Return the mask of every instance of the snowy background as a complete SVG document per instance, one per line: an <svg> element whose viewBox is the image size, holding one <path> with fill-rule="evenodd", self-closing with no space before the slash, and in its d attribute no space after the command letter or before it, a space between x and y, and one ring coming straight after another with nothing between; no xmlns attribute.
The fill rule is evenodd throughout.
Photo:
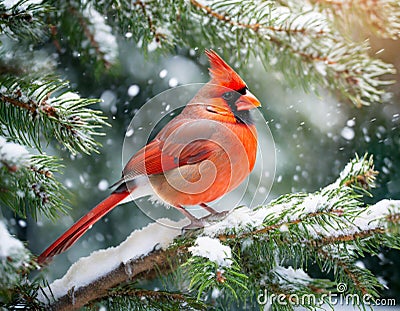
<svg viewBox="0 0 400 311"><path fill-rule="evenodd" d="M275 142L276 152L276 172L261 175L268 183L274 182L268 200L289 192L314 191L334 181L347 162L357 153L361 156L366 152L374 155L376 169L380 171L377 180L377 186L370 204L385 198L400 199L400 98L399 83L391 87L392 95L387 96L384 103L358 109L346 102L341 102L333 95L319 89L319 95L305 93L300 89L289 87L280 73L266 72L257 60L253 59L249 64L237 64L250 89L262 101L261 111L267 121ZM100 154L71 156L66 151L49 149L49 153L59 154L63 157L64 173L61 177L69 190L72 210L69 216L62 216L55 224L43 219L36 223L32 220L24 221L7 216L11 219L9 229L22 240L27 240L33 253L38 254L61 234L76 220L109 194L108 187L119 178L123 167L122 148L124 137L131 120L138 108L155 95L169 88L188 83L208 82L207 61L201 50L178 50L175 55L157 57L151 53L146 59L135 46L124 39L131 37L129 33L120 38L109 35L109 29L96 29L107 34L98 37L105 41L105 54L108 60L119 59L120 65L112 74L102 76L97 80L87 78L84 67L75 60L81 56L77 50L71 58L62 55L49 61L57 61L60 75L70 80L75 90L85 97L100 97L104 100L99 106L109 118L112 127L105 129L107 135L100 139L103 145ZM48 271L49 281L63 275L69 266L79 258L99 249L120 244L134 229L142 227L153 221L132 203L117 208L98 223L68 251L55 259ZM379 256L363 259L360 263L373 271L389 287L383 295L400 299L399 251L383 251ZM393 63L400 69L400 46L386 41L373 41L373 49L385 60ZM267 196L269 187L260 187L257 191ZM102 16L97 16L100 25ZM253 174L261 174L256 169Z"/></svg>

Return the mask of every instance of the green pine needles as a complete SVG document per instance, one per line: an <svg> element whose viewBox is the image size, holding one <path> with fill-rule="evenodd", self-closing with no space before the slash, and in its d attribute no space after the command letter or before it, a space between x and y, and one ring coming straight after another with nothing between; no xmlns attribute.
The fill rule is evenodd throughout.
<svg viewBox="0 0 400 311"><path fill-rule="evenodd" d="M375 173L371 159L366 157L356 158L347 165L336 182L313 194L291 194L283 196L253 211L243 207L237 209L221 223L206 228L203 234L213 237L232 249L233 257L238 259L232 267L215 267L210 277L210 269L216 263L197 256L190 258L186 267L192 277L192 283L203 285L196 287L197 294L207 301L215 288L219 289L222 301L235 301L238 297L252 297L241 302L256 306L262 302L271 303L276 310L293 310L293 307L300 304L311 310L324 304L332 304L334 295L355 295L360 298L359 305L363 306L362 296L370 298L370 303L379 296L378 291L383 287L371 272L357 264L358 257L367 254L377 254L381 247L399 248L398 232L399 228L400 202L384 200L374 205L365 206L361 198L373 184ZM318 267L321 273L333 274L333 279L312 278L305 272L311 267ZM308 297L308 303L301 303L301 297Z"/></svg>
<svg viewBox="0 0 400 311"><path fill-rule="evenodd" d="M26 79L16 79L12 77L6 77L1 81L0 98L3 103L0 109L0 119L4 127L2 134L8 134L10 138L23 144L41 149L41 136L48 142L54 138L72 153L81 152L89 153L95 150L98 145L95 139L95 135L101 135L96 131L107 123L99 112L86 107L99 101L94 99L82 99L79 95L68 90L68 84L53 77L45 77L41 79L30 78Z"/></svg>
<svg viewBox="0 0 400 311"><path fill-rule="evenodd" d="M5 151L12 148L4 148L10 143L4 142L0 174L2 174L0 200L24 218L29 214L36 218L38 213L42 213L48 217L54 219L59 211L66 212L64 193L66 189L53 177L60 169L59 159L43 154L42 147L55 140L73 154L80 152L89 153L96 150L99 144L94 138L100 134L99 129L106 124L100 112L86 107L99 101L95 99L85 99L67 89L67 83L53 77L35 78L19 78L7 76L0 78L0 99L2 103L0 107L0 119L2 126L0 130L0 137L36 149L39 155L33 155L19 165L14 164L15 159Z"/></svg>
<svg viewBox="0 0 400 311"><path fill-rule="evenodd" d="M55 220L60 212L66 213L67 209L64 196L65 190L64 186L53 175L58 172L60 168L59 160L55 157L44 155L28 156L23 163L16 164L9 160L4 158L6 146L12 143L7 143L0 146L1 159L0 170L0 189L1 187L0 201L11 209L19 216L24 218L30 216L37 220L38 214L42 214L51 219Z"/></svg>
<svg viewBox="0 0 400 311"><path fill-rule="evenodd" d="M315 6L300 4L296 1L275 2L271 1L193 1L166 1L162 6L156 1L139 1L126 3L122 0L112 5L108 2L100 2L95 6L100 12L107 13L111 6L113 16L117 17L119 27L140 43L144 50L168 49L176 45L196 47L200 49L223 46L225 51L236 51L236 55L224 55L233 56L240 62L246 61L251 55L263 63L264 67L284 74L284 78L293 85L300 85L307 91L316 91L316 85L339 93L358 107L382 101L383 87L393 82L383 78L384 74L394 74L394 67L369 55L370 46L368 42L353 42L346 36L352 27L351 23L344 24L341 20L332 18L330 9L323 10L317 0ZM385 37L393 33L398 26L395 18L400 9L396 1L387 1L393 10L393 14L384 4L385 14L376 14L381 26L379 34ZM133 11L134 18L126 20L126 10ZM371 11L364 5L362 12L366 14ZM137 28L138 23L143 26Z"/></svg>
<svg viewBox="0 0 400 311"><path fill-rule="evenodd" d="M20 0L18 1L2 1L0 4L0 33L3 33L12 39L17 40L22 39L24 40L40 42L47 34L49 29L46 26L46 17L53 8L49 4L41 3L41 1Z"/></svg>
<svg viewBox="0 0 400 311"><path fill-rule="evenodd" d="M366 155L361 158L357 157L348 163L336 181L316 192L283 195L270 203L252 210L246 207L238 207L223 220L202 229L179 236L165 249L157 249L143 254L116 268L111 267L85 286L74 286L75 278L80 285L80 276L71 271L63 278L57 281L58 295L56 300L40 298L41 302L57 308L68 308L72 302L76 307L105 305L112 310L119 308L137 310L144 308L154 309L161 301L166 310L183 303L184 299L192 309L217 308L221 309L242 308L259 309L268 304L275 310L294 310L295 306L301 305L309 309L333 307L340 301L349 301L363 309L378 299L382 285L370 271L358 263L359 258L368 254L377 255L382 247L399 249L399 239L400 201L383 200L373 205L367 205L362 201L365 195L370 196L368 190L374 186L375 174L372 158ZM141 281L152 279L157 276L164 280L158 290L145 288ZM81 264L86 266L91 257L74 265L74 270L79 272ZM113 286L115 278L128 283L122 288ZM58 291L62 282L67 282L71 288L64 288L64 296ZM54 285L50 284L44 291L48 294ZM193 299L199 303L196 308L193 304ZM93 260L99 255L94 252ZM141 272L145 266L146 273Z"/></svg>

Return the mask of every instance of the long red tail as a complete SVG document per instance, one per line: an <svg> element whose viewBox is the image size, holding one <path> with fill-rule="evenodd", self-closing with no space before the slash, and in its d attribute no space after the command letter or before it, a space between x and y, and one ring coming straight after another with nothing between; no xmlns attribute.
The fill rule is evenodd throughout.
<svg viewBox="0 0 400 311"><path fill-rule="evenodd" d="M37 261L39 264L43 264L54 256L63 252L73 245L88 229L102 217L110 211L129 195L128 191L125 192L113 193L95 207L88 213L80 219L70 228L53 243L38 257Z"/></svg>

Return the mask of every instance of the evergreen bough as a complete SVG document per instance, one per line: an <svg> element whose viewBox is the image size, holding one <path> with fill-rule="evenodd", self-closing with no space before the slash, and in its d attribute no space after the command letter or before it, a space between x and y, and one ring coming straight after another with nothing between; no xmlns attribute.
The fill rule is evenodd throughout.
<svg viewBox="0 0 400 311"><path fill-rule="evenodd" d="M378 298L382 285L370 271L358 264L359 258L368 254L377 255L382 247L400 249L399 239L400 201L383 200L373 205L365 204L363 198L370 195L368 190L374 186L375 174L372 158L365 156L349 162L335 182L314 193L287 194L253 210L246 207L238 207L222 221L204 228L178 236L168 247L160 249L155 245L153 251L137 256L115 268L111 267L83 286L75 286L74 280L81 280L79 264L85 267L98 256L96 252L85 259L74 264L65 276L65 283L72 287L63 289L64 294L53 296L51 283L40 296L40 302L56 309L69 310L85 306L92 309L103 305L112 310L131 310L156 309L160 302L166 310L172 309L178 305L189 306L193 309L248 307L252 309L263 308L265 303L272 304L273 310L292 310L298 304L311 310L332 305L341 297L364 308ZM223 261L206 255L219 250L207 249L203 254L198 251L198 241L205 237L212 239L224 249L229 249ZM149 280L161 277L161 288L156 290L143 287L143 280ZM316 269L326 277L313 277L305 271ZM115 285L115 280L120 280L121 284ZM197 307L193 306L194 301L198 303Z"/></svg>

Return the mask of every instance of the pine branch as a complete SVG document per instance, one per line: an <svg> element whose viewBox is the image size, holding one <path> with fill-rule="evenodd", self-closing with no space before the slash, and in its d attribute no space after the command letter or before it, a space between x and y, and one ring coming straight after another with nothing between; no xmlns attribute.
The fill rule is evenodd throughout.
<svg viewBox="0 0 400 311"><path fill-rule="evenodd" d="M148 12L148 8L146 7L146 3L142 1L139 0L133 3L138 6L139 6L141 10L143 15L147 21L148 27L151 33L151 35L154 39L156 43L160 43L162 39L166 39L166 35L157 31L153 20L151 16Z"/></svg>
<svg viewBox="0 0 400 311"><path fill-rule="evenodd" d="M272 295L283 298L285 300L291 302L287 306L288 310L293 310L293 306L301 305L308 309L313 310L322 304L322 302L328 305L332 302L325 298L331 293L335 291L334 283L328 280L320 279L313 279L302 270L300 269L286 268L281 266L277 266L267 275L263 275L261 283L265 288L264 293L259 295L259 301L272 301L273 307L276 300L272 298ZM282 307L276 305L277 309L282 309ZM269 281L264 284L264 282L268 277Z"/></svg>
<svg viewBox="0 0 400 311"><path fill-rule="evenodd" d="M264 224L261 228L250 231L244 231L237 234L221 234L217 237L221 240L244 238L261 234L269 234L275 231L285 230L293 225L297 226L310 223L314 225L320 225L324 228L325 217L331 217L340 222L345 210L349 214L359 212L359 197L363 194L368 194L368 190L374 186L375 177L378 172L374 170L372 157L368 158L366 154L362 159L357 156L347 164L336 181L319 192L312 194L298 193L280 197L270 203L270 211L264 218ZM307 205L315 199L317 210L306 212ZM358 190L359 194L354 193ZM307 232L308 237L311 234Z"/></svg>
<svg viewBox="0 0 400 311"><path fill-rule="evenodd" d="M67 209L64 203L65 199L62 194L65 190L64 186L54 178L54 173L58 172L60 165L55 157L44 155L30 155L24 147L14 143L8 142L0 135L0 201L11 208L15 213L24 218L29 214L35 219L37 219L37 214L41 213L53 220L61 211L65 213Z"/></svg>
<svg viewBox="0 0 400 311"><path fill-rule="evenodd" d="M199 17L203 22L206 18L218 20L207 32L215 33L232 33L226 41L237 46L256 46L263 52L254 56L260 58L266 68L273 68L285 74L285 78L294 84L302 85L305 90L310 90L310 85L316 84L334 91L339 90L342 95L359 107L374 102L380 102L382 93L381 87L387 85L391 81L383 81L380 77L385 74L395 73L393 67L379 60L370 58L367 53L369 48L368 43L350 43L330 25L327 17L312 10L306 11L298 6L288 7L275 7L269 2L261 4L250 1L223 1L213 2L208 6L195 1L190 2L198 9ZM249 56L250 50L246 50L245 55ZM220 45L213 40L215 44ZM303 80L302 84L299 79Z"/></svg>
<svg viewBox="0 0 400 311"><path fill-rule="evenodd" d="M1 261L0 270L0 288L1 290L9 288L15 285L21 279L21 275L29 269L27 269L30 265L30 254L24 246L22 242L11 236L7 230L5 225L3 221L0 221L0 235L2 243L2 246L0 250L0 263ZM0 296L4 296L2 292Z"/></svg>
<svg viewBox="0 0 400 311"><path fill-rule="evenodd" d="M317 37L321 37L328 34L327 30L322 28L319 23L315 23L314 28L311 28L310 25L304 25L293 28L293 24L294 20L287 19L283 19L284 23L277 25L271 25L260 23L252 23L250 17L248 22L244 22L240 20L235 20L229 13L225 12L221 14L214 10L210 7L195 0L190 0L191 4L197 8L204 10L208 14L222 22L228 23L230 26L235 27L247 28L252 30L256 32L269 31L277 33L283 32L289 35L294 35L298 33L302 34L306 34ZM264 7L258 7L262 10L267 8L271 9L270 4L266 3ZM223 3L214 6L223 10L225 7ZM246 4L248 5L247 11L252 11L255 7L250 6L250 4ZM229 9L226 11L234 11ZM260 21L263 17L259 17ZM231 2L230 5L235 4ZM276 43L280 43L277 40ZM275 40L271 38L272 41Z"/></svg>
<svg viewBox="0 0 400 311"><path fill-rule="evenodd" d="M382 0L371 3L367 1L363 0L330 1L324 0L311 0L310 2L318 6L320 10L333 17L335 21L335 26L339 27L343 32L348 33L352 26L356 25L362 29L374 30L378 36L395 40L400 38L400 5L398 1L394 0Z"/></svg>
<svg viewBox="0 0 400 311"><path fill-rule="evenodd" d="M40 303L34 302L32 297L34 297L39 289L37 284L32 284L28 279L28 274L35 266L31 253L26 249L21 241L11 236L7 230L4 222L0 220L0 238L1 242L0 251L0 308L3 310L14 310L18 308L25 308L27 301L32 301L29 305L33 309L37 309L40 307Z"/></svg>
<svg viewBox="0 0 400 311"><path fill-rule="evenodd" d="M89 43L90 48L94 50L98 58L104 65L106 69L109 69L115 61L117 52L115 48L117 44L114 37L111 33L111 28L105 24L104 18L91 6L87 6L81 14L75 7L70 7L69 11L71 12L74 17L78 20L81 27L84 31L85 36ZM107 40L112 41L104 44Z"/></svg>
<svg viewBox="0 0 400 311"><path fill-rule="evenodd" d="M180 22L178 14L182 6L186 4L182 1L177 1L171 2L167 1L161 2L153 1L111 1L97 2L93 5L97 10L105 15L115 17L107 20L113 29L118 29L127 39L131 38L135 40L145 53L159 49L164 50L170 50L175 48L180 39L178 33L172 28L181 27L175 23Z"/></svg>
<svg viewBox="0 0 400 311"><path fill-rule="evenodd" d="M374 297L378 296L376 288L380 289L382 286L372 274L369 270L362 269L354 265L354 260L351 260L351 258L346 258L343 256L337 258L336 253L331 253L329 248L326 249L320 249L318 252L320 257L319 260L320 260L319 265L323 266L327 269L327 262L334 267L328 267L333 270L335 274L335 278L338 284L343 283L350 287L348 289L350 293L356 292L357 294L366 295L368 294Z"/></svg>
<svg viewBox="0 0 400 311"><path fill-rule="evenodd" d="M46 28L45 17L52 9L47 3L38 3L37 1L23 0L13 2L6 1L0 2L0 33L4 33L12 39L21 40L26 40L41 41L48 36L48 32Z"/></svg>
<svg viewBox="0 0 400 311"><path fill-rule="evenodd" d="M330 89L335 92L339 91L345 97L358 106L382 101L383 87L393 82L382 79L385 74L394 74L394 67L368 55L369 46L367 42L361 43L351 43L344 35L340 34L330 22L328 16L318 12L318 8L305 10L302 6L290 3L280 6L271 2L237 1L226 1L200 2L192 0L189 7L186 2L178 2L172 6L168 1L162 5L155 1L137 2L133 4L119 1L113 5L100 2L95 6L99 11L105 13L111 10L111 16L117 16L119 28L134 38L144 50L169 49L175 45L186 45L207 48L211 46L225 46L237 51L239 60L248 59L251 53L262 61L267 69L273 69L283 73L286 79L294 85L301 85L306 91L315 90L315 85ZM133 17L127 20L127 12L133 13ZM239 49L252 46L252 49Z"/></svg>
<svg viewBox="0 0 400 311"><path fill-rule="evenodd" d="M0 99L3 103L0 108L0 120L4 126L0 130L0 134L8 136L19 143L38 148L40 151L43 136L47 143L55 139L73 153L82 152L89 153L95 150L99 144L95 141L94 136L102 135L97 130L107 124L99 111L85 108L90 105L99 102L95 99L85 99L74 93L68 91L68 83L52 77L46 77L39 80L34 78L20 79L10 76L0 77L1 86L0 91Z"/></svg>
<svg viewBox="0 0 400 311"><path fill-rule="evenodd" d="M381 245L396 249L400 247L395 235L399 228L400 212L400 202L384 200L366 208L360 199L373 186L375 173L372 158L365 156L351 161L342 172L336 182L312 194L286 195L253 211L244 207L235 209L227 218L206 228L177 237L175 232L170 238L176 237L174 242L163 239L164 243L163 249L145 252L111 269L103 277L93 276L93 280L86 280L83 286L79 276L79 267L106 255L108 250L95 253L72 266L66 276L45 289L46 296L50 297L51 289L56 290L55 301L49 300L51 306L70 310L84 305L95 299L107 297L110 289L122 283L148 279L178 270L191 278L192 290L196 293L197 299L204 300L213 288L217 288L233 301L254 295L264 287L272 292L281 293L289 286L291 290L287 293L323 295L324 291L331 291L333 283L328 280L309 278L302 286L294 279L286 279L285 285L279 280L282 275L290 266L306 268L309 262L317 262L322 272L334 271L335 283L346 282L350 293L368 294L375 298L380 285L376 279L368 270L359 268L355 263L358 256L367 253L375 254ZM129 239L135 238L137 234L145 235L150 229L155 235L158 229L149 226L141 231L134 233ZM290 264L288 268L278 268L285 262ZM126 251L112 249L113 254ZM128 240L123 244L132 246ZM66 294L66 286L71 290ZM289 294L286 299L293 299Z"/></svg>
<svg viewBox="0 0 400 311"><path fill-rule="evenodd" d="M195 46L199 48L207 48L224 46L226 51L237 51L235 58L241 62L249 59L251 54L262 62L267 70L274 70L284 74L286 81L293 85L300 85L307 91L318 91L317 86L330 90L347 99L358 107L382 101L385 87L393 82L386 79L386 75L394 74L394 67L370 56L368 42L349 42L347 33L340 33L332 22L333 17L328 9L321 9L320 1L314 1L312 6L290 1L280 2L264 2L223 0L217 1L161 1L127 1L101 1L94 3L89 2L84 5L73 1L61 6L52 18L54 41L58 50L62 50L61 45L84 64L90 61L96 61L95 72L100 73L99 68L109 68L116 63L118 54L115 33L121 33L127 38L132 38L144 52L170 50L178 46ZM382 2L382 13L367 2L359 0L355 6L361 6L380 21L387 27L379 33L389 33L393 36L397 32L398 23L395 17L400 15L400 8L390 0ZM63 42L61 37L70 39Z"/></svg>
<svg viewBox="0 0 400 311"><path fill-rule="evenodd" d="M58 7L57 12L54 12L52 18L52 32L53 42L60 54L70 53L72 57L77 59L85 66L87 66L89 72L93 72L98 77L104 70L108 70L118 63L118 45L117 38L109 24L109 20L106 18L107 12L103 15L97 10L95 4L89 1L84 4L78 1L69 1L61 4L55 1L54 6Z"/></svg>

